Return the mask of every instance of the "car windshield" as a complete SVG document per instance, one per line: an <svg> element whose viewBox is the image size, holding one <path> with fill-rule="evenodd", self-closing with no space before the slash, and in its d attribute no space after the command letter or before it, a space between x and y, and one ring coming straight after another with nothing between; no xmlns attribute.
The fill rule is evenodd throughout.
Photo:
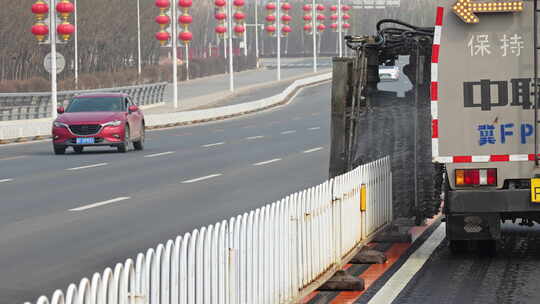
<svg viewBox="0 0 540 304"><path fill-rule="evenodd" d="M82 98L76 98L71 101L68 106L65 112L103 112L107 111L112 112L116 112L125 111L123 100L123 98L119 97L84 97Z"/></svg>

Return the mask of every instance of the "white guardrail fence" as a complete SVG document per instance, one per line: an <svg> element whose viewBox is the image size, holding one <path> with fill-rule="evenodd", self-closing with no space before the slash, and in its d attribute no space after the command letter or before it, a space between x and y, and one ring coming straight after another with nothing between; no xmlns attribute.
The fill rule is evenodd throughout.
<svg viewBox="0 0 540 304"><path fill-rule="evenodd" d="M65 293L59 289L53 293L51 300L44 296L37 299L37 304L91 304L141 303L163 304L212 303L225 304L248 303L290 303L298 299L301 290L326 272L335 270L345 256L392 220L392 190L390 161L387 157L359 167L345 174L250 212L185 234L138 255L135 260L129 259L90 278L83 278L78 285L71 284ZM361 208L361 196L366 200L365 208Z"/></svg>
<svg viewBox="0 0 540 304"><path fill-rule="evenodd" d="M295 81L281 93L264 99L233 105L202 110L186 111L161 114L157 114L145 115L146 126L151 127L162 126L200 121L210 120L244 114L267 108L280 103L287 99L292 93L300 87L331 79L331 73L327 73L307 78L301 79ZM46 118L42 119L9 121L0 121L0 141L4 141L15 140L21 138L29 138L50 136L51 132L52 122L52 118Z"/></svg>

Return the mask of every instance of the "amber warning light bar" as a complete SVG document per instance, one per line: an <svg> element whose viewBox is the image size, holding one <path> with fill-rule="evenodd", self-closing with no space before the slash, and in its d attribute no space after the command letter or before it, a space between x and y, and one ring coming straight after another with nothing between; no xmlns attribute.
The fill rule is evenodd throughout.
<svg viewBox="0 0 540 304"><path fill-rule="evenodd" d="M473 2L473 0L458 0L452 8L454 12L463 22L471 24L472 23L479 23L480 21L477 15L481 13L508 13L521 12L523 9L523 1L512 1L490 2Z"/></svg>

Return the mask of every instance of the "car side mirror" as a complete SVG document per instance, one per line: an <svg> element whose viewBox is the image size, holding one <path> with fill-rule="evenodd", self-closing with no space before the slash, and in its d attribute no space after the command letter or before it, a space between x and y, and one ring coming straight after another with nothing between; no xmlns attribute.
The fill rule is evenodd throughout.
<svg viewBox="0 0 540 304"><path fill-rule="evenodd" d="M129 114L130 113L131 113L135 112L139 110L138 106L134 105L132 105L128 107Z"/></svg>
<svg viewBox="0 0 540 304"><path fill-rule="evenodd" d="M57 108L57 113L59 114L63 114L65 111L64 107L62 106L61 106Z"/></svg>

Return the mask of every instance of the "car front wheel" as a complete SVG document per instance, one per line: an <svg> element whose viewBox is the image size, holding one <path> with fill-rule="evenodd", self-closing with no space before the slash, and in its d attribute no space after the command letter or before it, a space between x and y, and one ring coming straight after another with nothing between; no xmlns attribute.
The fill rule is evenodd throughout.
<svg viewBox="0 0 540 304"><path fill-rule="evenodd" d="M130 132L129 127L127 124L125 127L125 131L124 142L120 145L117 148L118 152L123 153L127 152L129 148L130 138Z"/></svg>
<svg viewBox="0 0 540 304"><path fill-rule="evenodd" d="M60 155L65 154L66 148L65 146L57 146L55 145L53 146L54 152L56 155Z"/></svg>

